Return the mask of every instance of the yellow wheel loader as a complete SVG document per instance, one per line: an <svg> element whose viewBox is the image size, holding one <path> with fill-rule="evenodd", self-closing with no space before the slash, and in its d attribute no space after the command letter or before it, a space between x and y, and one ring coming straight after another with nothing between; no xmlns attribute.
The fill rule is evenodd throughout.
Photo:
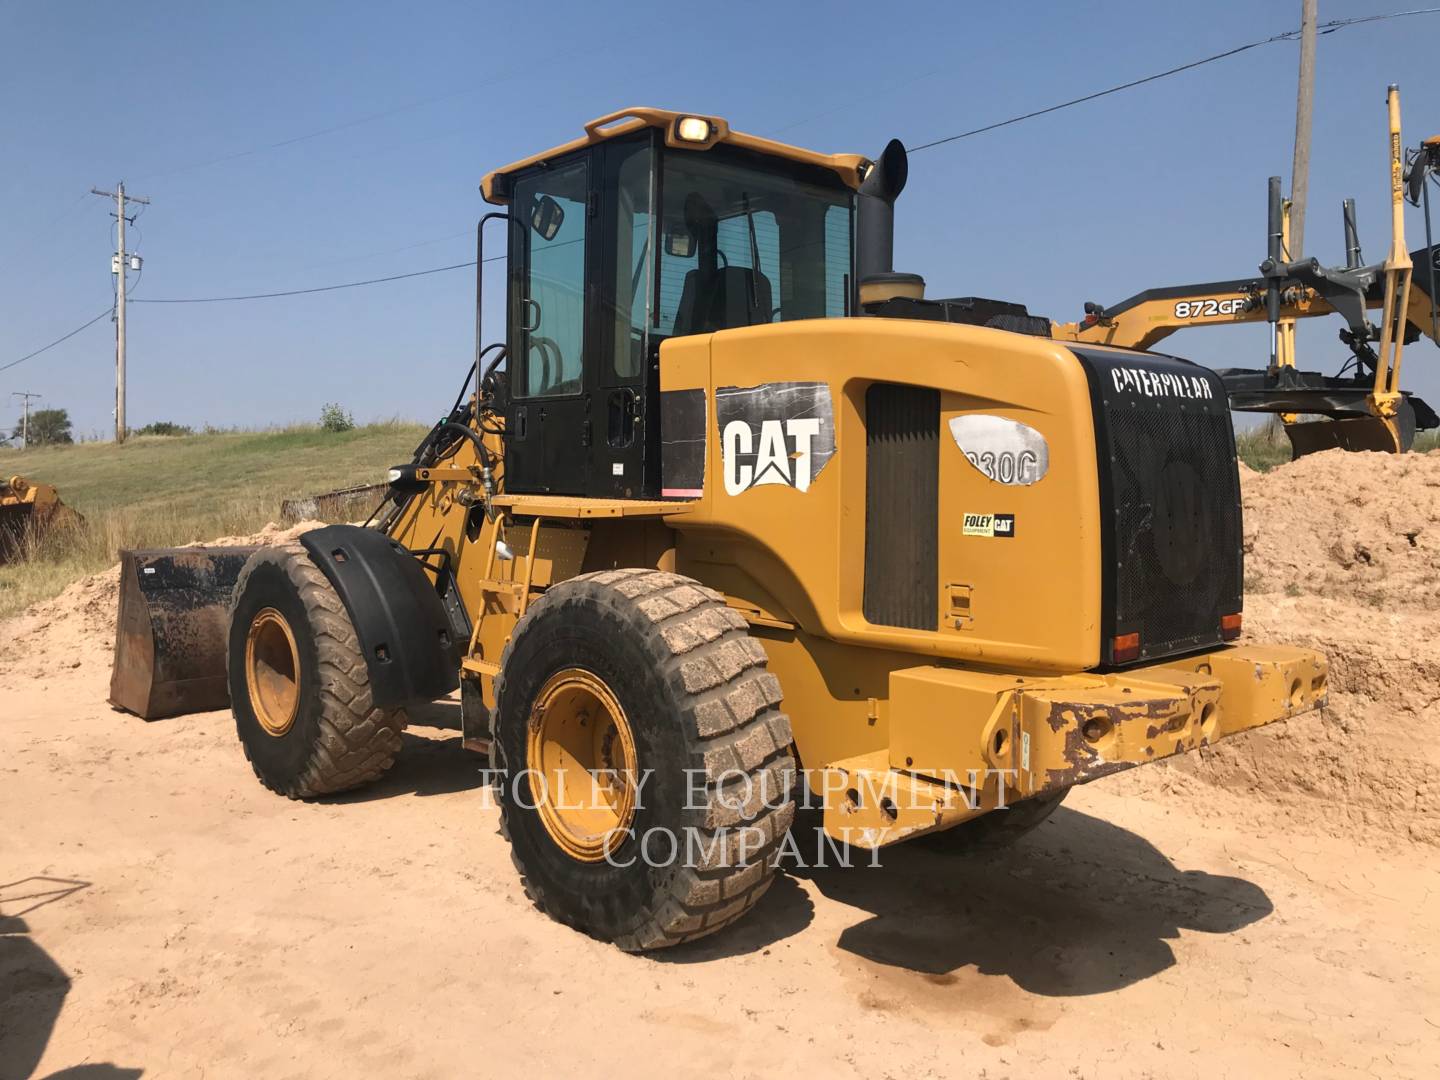
<svg viewBox="0 0 1440 1080"><path fill-rule="evenodd" d="M1400 389L1401 350L1424 335L1440 346L1437 281L1440 249L1431 241L1428 180L1440 174L1440 136L1429 139L1406 157L1401 151L1399 90L1391 85L1387 96L1388 118L1387 161L1391 193L1391 246L1385 261L1366 266L1362 259L1353 199L1343 202L1346 263L1332 267L1290 254L1289 202L1282 197L1280 177L1269 179L1268 252L1257 277L1150 289L1112 306L1086 302L1084 318L1076 322L1051 324L1056 339L1150 349L1179 329L1268 322L1273 330L1270 363L1263 369L1231 368L1218 370L1234 409L1280 416L1296 456L1337 447L1357 451L1408 452L1418 431L1440 427L1440 418L1426 402ZM1336 375L1298 369L1295 354L1296 320L1339 313L1348 324L1338 335L1351 354ZM1404 241L1403 200L1425 207L1426 246L1410 254ZM1370 321L1367 312L1379 310L1379 326Z"/></svg>
<svg viewBox="0 0 1440 1080"><path fill-rule="evenodd" d="M743 916L770 886L780 858L806 841L792 827L797 799L817 809L826 836L864 850L941 832L957 847L1006 841L1045 820L1072 786L1316 708L1326 700L1327 661L1312 651L1241 642L1242 538L1235 444L1223 385L1211 370L1165 355L1057 341L1022 306L972 298L926 300L922 279L892 269L893 206L907 178L905 149L893 141L878 159L816 153L734 131L722 118L636 107L589 122L579 138L486 175L476 261L484 266L487 222L503 235L508 261L505 340L480 349L453 406L390 480L372 527L328 526L249 556L229 597L228 684L239 739L262 784L293 799L321 796L374 780L394 763L410 707L459 691L464 748L489 755L506 835L531 898L556 920L628 950L649 950L706 935Z"/></svg>
<svg viewBox="0 0 1440 1080"><path fill-rule="evenodd" d="M77 524L82 520L80 515L62 502L57 491L53 486L28 480L19 475L0 480L0 564L21 558L28 542L38 539L48 530Z"/></svg>

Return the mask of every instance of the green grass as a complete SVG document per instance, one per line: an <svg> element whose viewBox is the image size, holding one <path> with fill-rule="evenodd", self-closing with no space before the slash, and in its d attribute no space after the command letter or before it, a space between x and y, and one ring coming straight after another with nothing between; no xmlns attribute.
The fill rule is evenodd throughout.
<svg viewBox="0 0 1440 1080"><path fill-rule="evenodd" d="M427 429L419 425L393 422L331 433L312 427L171 437L133 437L123 445L92 443L18 451L0 449L0 475L19 475L57 487L64 502L85 517L83 526L28 539L26 558L0 567L0 618L12 614L34 602L54 595L77 578L113 565L121 548L173 546L222 536L248 534L281 517L280 500L383 479L385 468L408 459Z"/></svg>
<svg viewBox="0 0 1440 1080"><path fill-rule="evenodd" d="M1265 423L1247 431L1236 431L1236 447L1239 459L1252 468L1264 472L1291 460L1291 445L1278 418L1272 418Z"/></svg>

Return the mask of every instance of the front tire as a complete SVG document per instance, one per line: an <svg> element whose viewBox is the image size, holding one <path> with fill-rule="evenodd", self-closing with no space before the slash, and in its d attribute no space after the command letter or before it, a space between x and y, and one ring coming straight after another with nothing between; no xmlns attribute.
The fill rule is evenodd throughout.
<svg viewBox="0 0 1440 1080"><path fill-rule="evenodd" d="M336 591L298 541L257 550L242 569L232 596L226 670L238 737L257 777L267 788L294 799L309 798L353 789L378 779L394 763L406 721L405 711L378 709L371 704L368 673L351 620Z"/></svg>
<svg viewBox="0 0 1440 1080"><path fill-rule="evenodd" d="M774 879L776 857L793 815L789 718L779 711L780 688L759 642L749 638L745 621L714 591L676 574L634 568L583 575L553 587L530 607L505 649L496 683L495 745L506 774L501 793L501 825L528 893L539 908L564 924L633 952L659 948L707 935L738 919L758 901Z"/></svg>

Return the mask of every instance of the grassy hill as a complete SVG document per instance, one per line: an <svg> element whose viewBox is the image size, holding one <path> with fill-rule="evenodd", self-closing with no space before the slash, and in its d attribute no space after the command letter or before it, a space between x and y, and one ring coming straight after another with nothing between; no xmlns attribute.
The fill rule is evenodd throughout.
<svg viewBox="0 0 1440 1080"><path fill-rule="evenodd" d="M172 437L133 437L121 447L107 442L42 448L26 452L0 449L0 473L56 485L64 501L85 516L85 526L41 538L27 561L0 565L0 617L12 614L34 601L54 595L76 578L114 564L119 548L171 546L228 535L244 535L280 519L280 501L287 497L318 493L348 485L380 481L387 467L408 460L426 429L418 424L386 423L336 433L313 427Z"/></svg>

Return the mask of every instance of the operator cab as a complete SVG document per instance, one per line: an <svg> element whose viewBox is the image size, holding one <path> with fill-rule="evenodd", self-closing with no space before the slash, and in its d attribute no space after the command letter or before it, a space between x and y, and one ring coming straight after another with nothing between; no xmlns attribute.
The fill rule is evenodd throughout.
<svg viewBox="0 0 1440 1080"><path fill-rule="evenodd" d="M855 196L866 160L856 155L822 155L731 131L723 120L640 108L615 114L587 124L584 138L487 175L481 189L488 201L509 204L507 347L510 400L506 409L506 489L518 493L553 493L616 498L656 498L660 492L659 347L669 338L766 323L848 315L854 304Z"/></svg>

